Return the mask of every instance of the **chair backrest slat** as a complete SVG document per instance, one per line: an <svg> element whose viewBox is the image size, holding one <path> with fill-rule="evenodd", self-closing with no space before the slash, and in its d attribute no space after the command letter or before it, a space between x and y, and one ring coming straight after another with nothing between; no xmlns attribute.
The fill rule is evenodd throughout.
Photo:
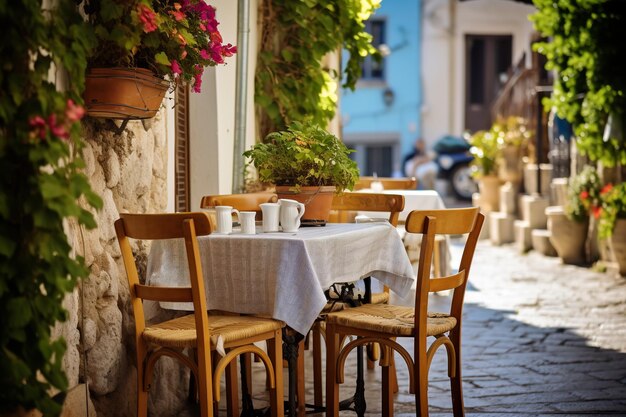
<svg viewBox="0 0 626 417"><path fill-rule="evenodd" d="M257 212L257 218L260 219L261 210L259 204L277 201L277 195L272 192L256 192L254 193L233 194L221 195L211 195L202 197L200 208L205 209L217 206L230 206L240 211L253 211Z"/></svg>
<svg viewBox="0 0 626 417"><path fill-rule="evenodd" d="M192 290L191 287L155 287L147 285L137 284L134 287L136 296L142 299L154 301L185 302L193 302Z"/></svg>
<svg viewBox="0 0 626 417"><path fill-rule="evenodd" d="M359 211L382 212L389 212L389 222L396 227L398 220L399 214L404 208L404 196L397 194L361 193L346 193L339 195L334 195L331 210L344 211Z"/></svg>
<svg viewBox="0 0 626 417"><path fill-rule="evenodd" d="M436 234L465 234L470 233L475 222L477 210L476 208L471 207L469 208L430 210L419 210L411 212L407 218L405 225L406 231L410 233L423 233L425 219L429 216L437 219L437 227Z"/></svg>
<svg viewBox="0 0 626 417"><path fill-rule="evenodd" d="M197 237L210 234L212 229L208 214L201 212L192 212L189 213L149 214L122 214L120 219L123 223L123 228L126 236L130 238L144 240L153 240L177 238L182 238L183 222L187 219L193 219Z"/></svg>
<svg viewBox="0 0 626 417"><path fill-rule="evenodd" d="M465 279L465 271L445 277L431 278L429 288L429 292L435 292L449 290L454 289L462 285Z"/></svg>
<svg viewBox="0 0 626 417"><path fill-rule="evenodd" d="M363 189L367 189L371 188L371 184L376 181L381 183L384 189L389 190L413 190L417 188L417 179L414 177L402 177L404 178L386 177L361 176L355 185L354 189L357 190Z"/></svg>

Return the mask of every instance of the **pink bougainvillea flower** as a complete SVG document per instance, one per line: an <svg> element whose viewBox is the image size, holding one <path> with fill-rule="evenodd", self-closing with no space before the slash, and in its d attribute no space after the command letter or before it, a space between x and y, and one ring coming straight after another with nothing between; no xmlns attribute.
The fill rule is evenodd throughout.
<svg viewBox="0 0 626 417"><path fill-rule="evenodd" d="M602 188L602 189L600 193L602 195L604 195L610 192L613 188L613 184L611 183L607 184Z"/></svg>
<svg viewBox="0 0 626 417"><path fill-rule="evenodd" d="M201 65L195 65L194 68L194 78L193 91L197 93L201 92L202 79L202 75L204 71L204 67Z"/></svg>
<svg viewBox="0 0 626 417"><path fill-rule="evenodd" d="M31 135L38 136L40 140L45 140L47 132L46 125L46 121L40 116L33 116L29 121L29 125L32 129Z"/></svg>
<svg viewBox="0 0 626 417"><path fill-rule="evenodd" d="M65 126L61 124L57 124L57 119L56 114L53 113L49 115L47 122L51 132L55 136L64 139L68 139L70 135Z"/></svg>
<svg viewBox="0 0 626 417"><path fill-rule="evenodd" d="M582 191L581 191L579 195L580 199L585 200L589 198L589 194L588 191L584 190Z"/></svg>
<svg viewBox="0 0 626 417"><path fill-rule="evenodd" d="M173 73L177 76L182 74L182 70L177 60L172 60L171 63L171 69Z"/></svg>
<svg viewBox="0 0 626 417"><path fill-rule="evenodd" d="M601 216L602 212L602 207L598 206L593 206L592 208L593 216L597 219Z"/></svg>
<svg viewBox="0 0 626 417"><path fill-rule="evenodd" d="M210 59L210 55L208 51L205 49L201 49L203 50L199 50L199 54L202 59L206 59L204 60Z"/></svg>
<svg viewBox="0 0 626 417"><path fill-rule="evenodd" d="M175 19L175 20L179 22L185 19L186 17L185 13L181 10L182 7L180 3L174 3L174 9L176 9L169 12Z"/></svg>
<svg viewBox="0 0 626 417"><path fill-rule="evenodd" d="M67 119L71 122L75 122L81 119L85 114L85 109L81 106L75 104L72 99L68 99L65 114Z"/></svg>
<svg viewBox="0 0 626 417"><path fill-rule="evenodd" d="M227 45L223 45L222 50L222 55L226 57L229 57L234 55L237 51L237 47L232 45L233 44L228 43Z"/></svg>
<svg viewBox="0 0 626 417"><path fill-rule="evenodd" d="M138 7L139 18L143 25L144 32L147 33L154 31L158 28L158 24L157 15L151 8L141 3Z"/></svg>

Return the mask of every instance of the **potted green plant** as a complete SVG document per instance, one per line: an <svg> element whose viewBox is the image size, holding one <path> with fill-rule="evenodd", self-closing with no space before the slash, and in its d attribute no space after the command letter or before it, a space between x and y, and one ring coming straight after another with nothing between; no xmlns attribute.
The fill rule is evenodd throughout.
<svg viewBox="0 0 626 417"><path fill-rule="evenodd" d="M601 190L600 197L602 202L601 207L598 213L599 223L599 236L602 238L608 238L611 242L611 249L615 260L619 267L619 271L621 275L626 275L626 183L621 183L615 186L608 184Z"/></svg>
<svg viewBox="0 0 626 417"><path fill-rule="evenodd" d="M581 172L570 179L568 186L566 206L554 206L546 208L547 226L550 233L550 240L557 253L564 263L580 265L587 262L587 241L590 213L598 213L600 190L600 180L595 168L591 166L585 166Z"/></svg>
<svg viewBox="0 0 626 417"><path fill-rule="evenodd" d="M533 133L528 129L526 118L511 116L505 119L500 119L492 126L491 131L496 137L498 149L498 176L504 181L517 182L521 181L523 168L522 165L522 152Z"/></svg>
<svg viewBox="0 0 626 417"><path fill-rule="evenodd" d="M348 155L352 152L337 137L315 124L308 122L293 122L286 130L270 133L263 142L255 145L244 154L256 168L261 182L274 184L279 198L292 198L304 203L306 207L303 221L325 223L328 219L333 194L348 190L352 190L359 176L357 165Z"/></svg>
<svg viewBox="0 0 626 417"><path fill-rule="evenodd" d="M498 141L498 135L491 130L487 131L482 130L473 134L469 139L471 145L470 152L474 157L471 166L471 172L473 177L477 179L479 187L480 199L480 207L487 211L499 211L499 192L500 180L497 176L497 159L499 154Z"/></svg>
<svg viewBox="0 0 626 417"><path fill-rule="evenodd" d="M224 44L218 26L215 8L200 0L163 1L159 0L83 0L83 6L97 40L97 46L89 59L89 69L86 80L85 101L88 115L95 117L122 118L152 118L158 110L168 87L180 84L191 85L194 92L200 92L204 67L223 64L225 57L233 56L237 48L229 44Z"/></svg>

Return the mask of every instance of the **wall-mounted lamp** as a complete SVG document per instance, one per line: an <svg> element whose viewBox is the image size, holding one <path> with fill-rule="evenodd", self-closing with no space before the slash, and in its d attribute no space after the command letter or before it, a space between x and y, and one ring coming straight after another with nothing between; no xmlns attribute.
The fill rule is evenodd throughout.
<svg viewBox="0 0 626 417"><path fill-rule="evenodd" d="M388 87L383 92L383 100L386 106L389 107L393 104L395 97L395 95L392 89Z"/></svg>

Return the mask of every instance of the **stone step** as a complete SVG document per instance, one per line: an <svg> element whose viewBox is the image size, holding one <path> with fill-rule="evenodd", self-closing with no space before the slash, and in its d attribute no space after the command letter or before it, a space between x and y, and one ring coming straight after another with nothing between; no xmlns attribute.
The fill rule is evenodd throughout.
<svg viewBox="0 0 626 417"><path fill-rule="evenodd" d="M550 256L554 257L558 256L556 251L550 241L550 232L546 229L536 229L532 231L532 243L533 249L542 254L546 256Z"/></svg>
<svg viewBox="0 0 626 417"><path fill-rule="evenodd" d="M500 212L492 212L489 216L491 242L496 245L500 245L502 244L514 242L514 229L513 227L516 216Z"/></svg>
<svg viewBox="0 0 626 417"><path fill-rule="evenodd" d="M515 243L518 248L520 253L524 253L532 249L532 230L529 223L523 220L514 220L514 227Z"/></svg>
<svg viewBox="0 0 626 417"><path fill-rule="evenodd" d="M521 202L522 219L528 222L532 229L547 229L547 217L544 210L549 206L549 200L545 197L526 195L522 197Z"/></svg>

